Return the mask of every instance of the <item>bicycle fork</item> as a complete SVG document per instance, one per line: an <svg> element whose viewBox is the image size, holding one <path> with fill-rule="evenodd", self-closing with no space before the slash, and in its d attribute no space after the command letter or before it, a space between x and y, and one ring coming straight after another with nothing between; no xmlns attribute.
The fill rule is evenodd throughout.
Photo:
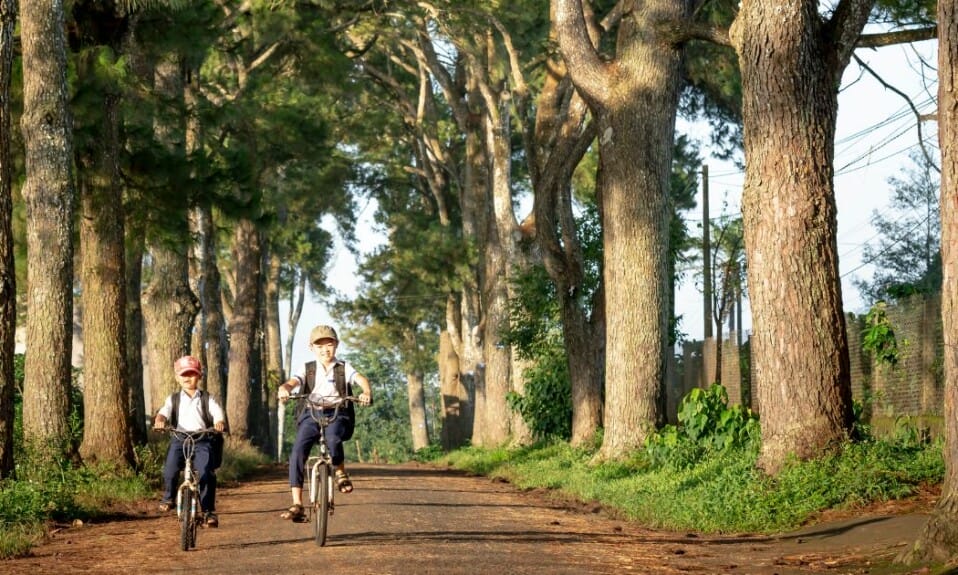
<svg viewBox="0 0 958 575"><path fill-rule="evenodd" d="M319 471L320 467L328 464L319 459L312 465L310 475L310 487L309 491L310 503L310 507L314 507L317 501L317 497L320 488L319 484ZM326 475L328 476L326 488L328 492L327 496L329 504L329 515L332 515L334 511L334 491L333 470L332 466L329 466L330 472Z"/></svg>

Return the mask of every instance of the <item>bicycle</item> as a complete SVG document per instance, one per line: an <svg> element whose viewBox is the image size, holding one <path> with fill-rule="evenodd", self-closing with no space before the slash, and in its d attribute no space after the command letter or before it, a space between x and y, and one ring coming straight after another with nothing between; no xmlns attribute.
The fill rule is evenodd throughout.
<svg viewBox="0 0 958 575"><path fill-rule="evenodd" d="M308 521L313 522L314 538L317 545L324 546L326 541L329 516L333 514L336 486L331 455L325 439L326 427L339 417L339 411L350 401L360 403L360 398L355 396L346 396L342 401L331 407L325 406L323 402L310 399L310 394L291 394L288 399L305 402L310 416L317 424L320 432L318 441L319 451L317 455L310 456L306 461L308 494ZM332 414L326 414L331 408ZM341 399L337 395L335 399Z"/></svg>
<svg viewBox="0 0 958 575"><path fill-rule="evenodd" d="M205 521L201 512L199 480L193 462L196 440L209 434L220 432L213 428L207 428L195 431L185 431L166 427L158 431L168 432L171 436L181 441L184 458L183 480L177 491L176 500L177 515L180 525L180 547L184 552L196 547L197 533L197 527Z"/></svg>

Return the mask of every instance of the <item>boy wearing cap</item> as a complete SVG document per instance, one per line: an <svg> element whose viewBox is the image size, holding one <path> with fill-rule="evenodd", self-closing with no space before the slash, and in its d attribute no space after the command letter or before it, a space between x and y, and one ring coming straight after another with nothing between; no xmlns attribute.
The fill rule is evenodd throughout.
<svg viewBox="0 0 958 575"><path fill-rule="evenodd" d="M335 329L327 325L318 325L311 330L309 346L316 358L314 377L307 377L308 365L279 387L278 400L285 402L293 392L310 393L311 400L324 403L332 407L342 401L342 395L337 388L335 374L337 365L341 366L347 386L357 384L363 389L358 401L365 406L372 402L371 387L366 377L356 371L350 363L336 358L338 339ZM312 448L320 438L319 426L304 409L297 417L297 435L289 457L289 477L293 505L280 516L295 521L302 521L305 515L302 498L305 463ZM337 488L343 493L352 492L353 485L345 469L343 443L350 436L353 423L349 414L339 411L339 416L327 426L325 439L331 455L332 462L336 469L335 476Z"/></svg>
<svg viewBox="0 0 958 575"><path fill-rule="evenodd" d="M184 356L173 362L176 378L182 389L168 396L155 417L153 429L164 429L169 422L181 431L197 431L211 426L221 433L225 428L225 414L218 402L206 392L197 388L202 375L202 366L194 356ZM210 438L204 436L195 441L194 464L199 474L200 502L205 515L205 522L208 527L218 527L218 519L215 512L216 470L218 464L213 443ZM161 511L168 512L175 507L176 482L185 465L181 440L173 436L170 442L163 473L164 493L160 506ZM178 409L173 413L174 402Z"/></svg>

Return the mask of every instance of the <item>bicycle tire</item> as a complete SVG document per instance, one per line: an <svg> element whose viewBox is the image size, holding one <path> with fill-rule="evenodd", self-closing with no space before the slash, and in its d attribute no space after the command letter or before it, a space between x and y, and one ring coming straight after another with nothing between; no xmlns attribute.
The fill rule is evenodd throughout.
<svg viewBox="0 0 958 575"><path fill-rule="evenodd" d="M191 490L185 488L180 491L179 497L180 505L180 546L182 551L187 551L195 545L195 519L194 514L195 506L192 501L193 494Z"/></svg>
<svg viewBox="0 0 958 575"><path fill-rule="evenodd" d="M314 535L316 544L320 546L324 546L326 541L329 516L330 496L330 487L332 479L329 465L319 465L316 495L317 496L314 502Z"/></svg>

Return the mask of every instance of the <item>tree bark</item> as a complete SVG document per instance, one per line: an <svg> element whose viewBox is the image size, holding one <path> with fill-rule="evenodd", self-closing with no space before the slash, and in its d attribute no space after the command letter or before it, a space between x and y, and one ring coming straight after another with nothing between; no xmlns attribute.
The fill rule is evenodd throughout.
<svg viewBox="0 0 958 575"><path fill-rule="evenodd" d="M601 360L605 347L594 343L601 340L601 333L596 330L581 302L584 276L584 258L576 228L571 191L572 172L595 137L595 131L584 126L588 109L571 84L564 61L557 57L550 60L546 68L547 72L537 101L531 151L527 151L534 190L535 237L546 270L555 287L560 307L564 347L567 351L572 403L571 446L582 446L591 442L602 423L602 379ZM555 22L555 3L550 11Z"/></svg>
<svg viewBox="0 0 958 575"><path fill-rule="evenodd" d="M129 224L134 220L128 220L125 227L126 241L125 265L126 273L126 360L128 372L129 416L133 444L145 444L147 440L147 423L150 419L150 413L147 408L144 389L143 336L144 319L141 302L143 259L145 251L145 239L143 226L139 223Z"/></svg>
<svg viewBox="0 0 958 575"><path fill-rule="evenodd" d="M422 373L411 372L406 374L410 421L413 450L416 451L423 449L429 446L429 438L427 420L425 405L425 394Z"/></svg>
<svg viewBox="0 0 958 575"><path fill-rule="evenodd" d="M172 211L172 215L166 221L153 223L148 239L148 249L151 256L150 279L142 298L146 331L151 415L160 408L168 395L179 388L172 371L173 362L179 357L190 353L191 332L199 308L197 299L189 284L189 260L190 239L186 205ZM155 91L165 97L180 102L184 97L180 59L168 54L154 69ZM171 154L185 160L183 145L186 127L180 122L164 122L157 119L154 124L157 140L167 146Z"/></svg>
<svg viewBox="0 0 958 575"><path fill-rule="evenodd" d="M14 469L13 446L15 413L14 406L15 387L14 370L16 320L16 281L12 224L12 198L11 185L13 174L10 151L11 119L10 95L11 73L14 54L14 31L16 23L16 0L1 0L0 5L0 480L12 476Z"/></svg>
<svg viewBox="0 0 958 575"><path fill-rule="evenodd" d="M199 308L192 346L193 354L203 360L205 388L221 405L225 405L228 344L226 338L226 327L221 300L221 279L216 257L216 237L211 208L207 203L193 208L190 213L190 231L195 240L193 247L193 256L190 260L191 267L190 283L198 298Z"/></svg>
<svg viewBox="0 0 958 575"><path fill-rule="evenodd" d="M278 429L278 401L276 393L279 385L283 383L288 379L283 368L282 342L280 330L279 303L279 287L281 263L280 258L271 250L267 257L268 263L268 271L265 282L265 307L264 312L265 318L265 377L264 381L265 403L268 414L268 426L267 431L272 435L272 431ZM269 454L275 451L275 445L270 446ZM278 437L276 443L282 440Z"/></svg>
<svg viewBox="0 0 958 575"><path fill-rule="evenodd" d="M758 466L774 475L791 455L804 459L821 455L824 449L838 446L850 433L852 421L849 359L838 270L836 210L833 183L833 152L837 105L837 86L855 40L866 20L869 2L842 2L828 28L818 14L818 3L812 0L775 5L763 2L744 2L730 33L742 70L744 138L747 163L743 196L743 217L753 319L753 374L762 427L762 446Z"/></svg>
<svg viewBox="0 0 958 575"><path fill-rule="evenodd" d="M24 105L21 126L24 140L26 179L22 192L26 208L28 264L27 332L23 413L24 440L45 450L48 456L55 457L73 449L68 446L73 322L73 278L75 193L72 174L72 119L70 115L63 3L47 0L26 0L20 4Z"/></svg>
<svg viewBox="0 0 958 575"><path fill-rule="evenodd" d="M455 352L448 330L442 330L440 334L439 351L439 362L441 405L442 413L441 442L444 450L453 450L466 444L471 434L472 425L471 404L468 391L460 379L461 371L459 365L459 356Z"/></svg>
<svg viewBox="0 0 958 575"><path fill-rule="evenodd" d="M940 1L938 5L939 40L938 59L939 80L938 93L938 130L941 155L941 205L942 313L944 348L944 390L945 474L941 496L928 522L913 545L901 553L898 560L904 562L928 561L946 562L958 555L958 71L958 9L954 2Z"/></svg>
<svg viewBox="0 0 958 575"><path fill-rule="evenodd" d="M606 318L605 431L600 457L617 458L640 446L662 418L660 395L668 344L670 299L668 269L669 223L669 191L675 118L678 102L680 49L659 36L655 25L665 21L683 21L687 4L680 0L656 0L634 5L630 17L620 21L614 60L608 62L600 56L589 37L589 28L579 0L556 0L556 34L573 83L591 109L598 127L599 166L596 184L604 235L603 278L607 307L618 312Z"/></svg>
<svg viewBox="0 0 958 575"><path fill-rule="evenodd" d="M105 94L97 137L90 142L90 149L78 150L78 165L81 169L81 217L80 221L82 297L84 346L83 373L84 407L84 432L80 453L86 462L106 462L118 467L130 467L134 461L129 426L129 395L126 356L126 320L124 218L122 195L119 179L118 95ZM93 70L81 69L80 74L92 74Z"/></svg>
<svg viewBox="0 0 958 575"><path fill-rule="evenodd" d="M252 361L259 315L257 307L260 284L260 274L261 252L259 232L251 220L244 218L236 222L231 249L234 265L233 274L235 287L231 320L229 326L229 371L226 409L232 436L238 439L249 439L252 428L250 419L251 401L260 395L254 395L253 378L259 375L252 371Z"/></svg>

